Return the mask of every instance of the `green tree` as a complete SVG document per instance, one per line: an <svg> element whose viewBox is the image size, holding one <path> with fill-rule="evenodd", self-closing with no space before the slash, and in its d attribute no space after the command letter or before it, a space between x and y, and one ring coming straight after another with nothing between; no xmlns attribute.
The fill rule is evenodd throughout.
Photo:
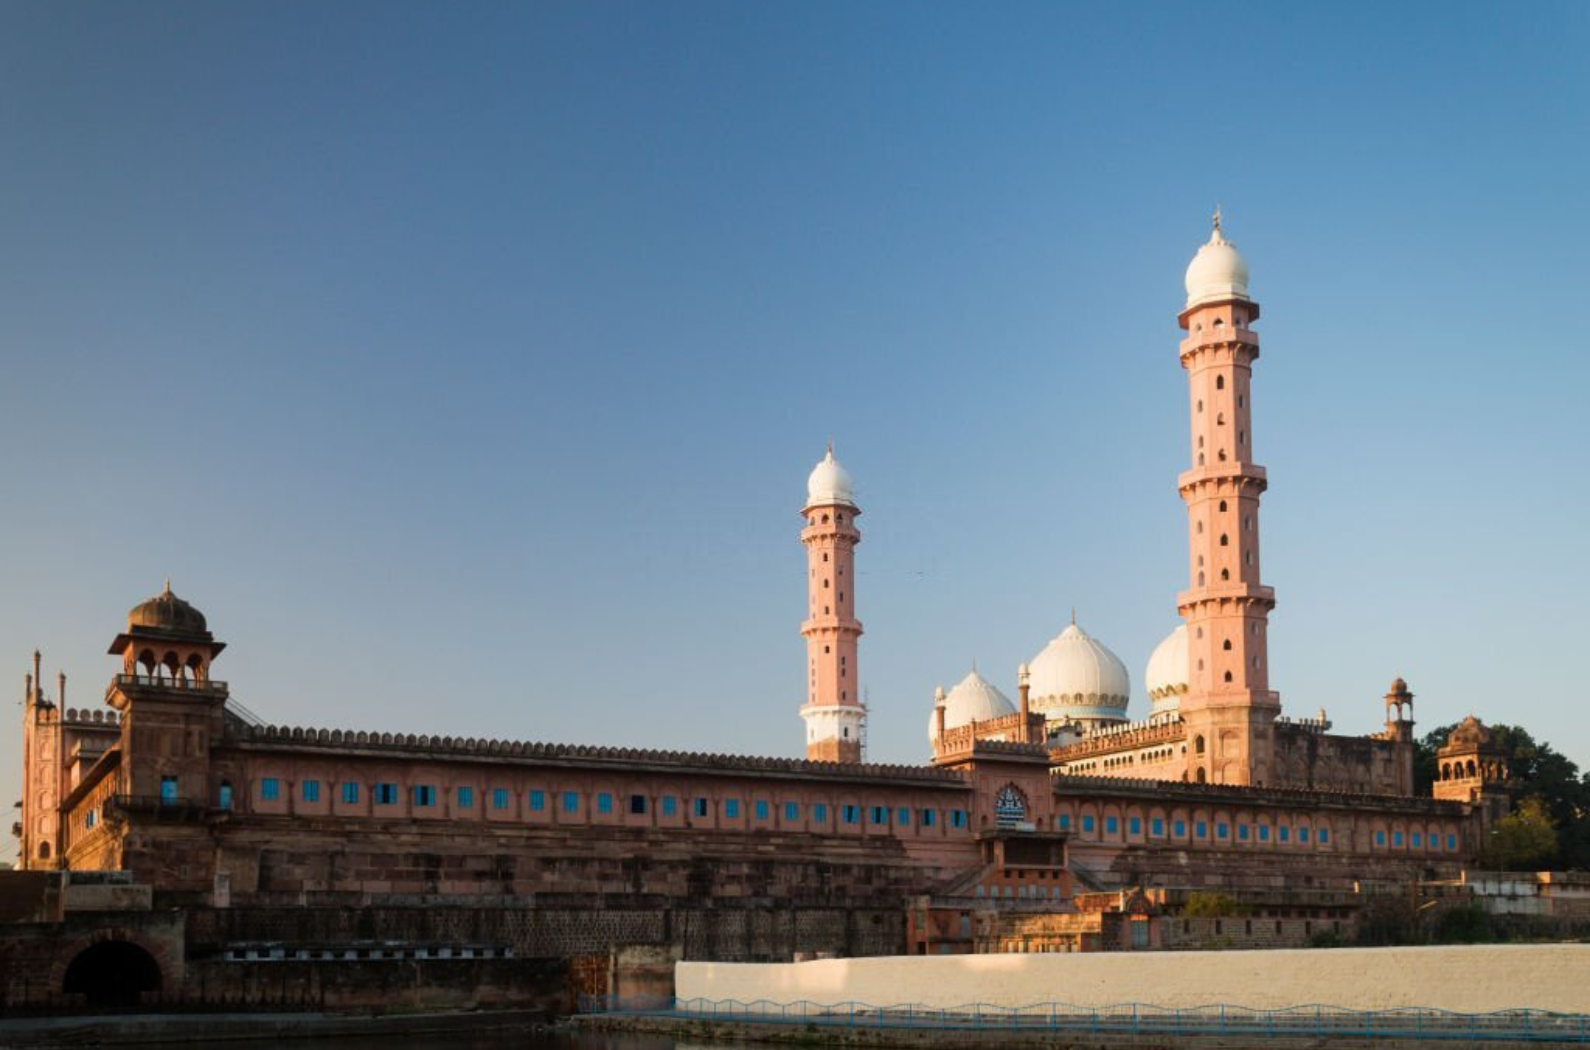
<svg viewBox="0 0 1590 1050"><path fill-rule="evenodd" d="M1559 841L1555 823L1544 800L1537 796L1527 796L1520 800L1511 813L1495 823L1482 862L1488 867L1512 871L1533 871L1552 866L1558 858Z"/></svg>

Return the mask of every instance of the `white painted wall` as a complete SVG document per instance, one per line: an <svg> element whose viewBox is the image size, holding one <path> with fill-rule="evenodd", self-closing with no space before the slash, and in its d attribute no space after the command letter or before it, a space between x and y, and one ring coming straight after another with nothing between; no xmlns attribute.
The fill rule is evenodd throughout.
<svg viewBox="0 0 1590 1050"><path fill-rule="evenodd" d="M1526 1007L1564 1012L1590 1012L1590 944L1353 949L878 957L781 964L680 963L676 970L676 998L835 1004L854 1000L879 1006L912 1003L939 1009L978 1002L1012 1007L1057 1001L1084 1007L1137 1002L1170 1008L1222 1003L1264 1010L1317 1003L1363 1009L1421 1007L1473 1013Z"/></svg>

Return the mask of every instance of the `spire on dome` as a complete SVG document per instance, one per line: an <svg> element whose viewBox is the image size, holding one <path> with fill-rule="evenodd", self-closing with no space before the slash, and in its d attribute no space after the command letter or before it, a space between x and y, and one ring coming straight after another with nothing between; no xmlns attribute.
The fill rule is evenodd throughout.
<svg viewBox="0 0 1590 1050"><path fill-rule="evenodd" d="M1212 217L1212 231L1213 235L1212 239L1224 239L1221 237L1222 229L1222 213L1221 206L1218 202Z"/></svg>

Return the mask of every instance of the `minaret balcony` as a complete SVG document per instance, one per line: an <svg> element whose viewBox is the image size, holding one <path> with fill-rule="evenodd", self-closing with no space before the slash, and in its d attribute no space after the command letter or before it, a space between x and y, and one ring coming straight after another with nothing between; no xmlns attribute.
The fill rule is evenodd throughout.
<svg viewBox="0 0 1590 1050"><path fill-rule="evenodd" d="M172 693L209 699L224 699L229 693L228 683L224 681L154 675L116 674L106 690L106 699L109 704L115 694Z"/></svg>
<svg viewBox="0 0 1590 1050"><path fill-rule="evenodd" d="M808 619L802 622L801 631L803 636L820 633L831 633L850 632L858 635L862 633L862 624L856 619L829 615Z"/></svg>
<svg viewBox="0 0 1590 1050"><path fill-rule="evenodd" d="M1207 328L1203 331L1194 333L1180 342L1180 352L1184 357L1203 347L1218 346L1237 344L1257 349L1259 344L1258 334L1251 329L1228 326L1215 328Z"/></svg>
<svg viewBox="0 0 1590 1050"><path fill-rule="evenodd" d="M1233 581L1217 583L1178 592L1177 597L1178 610L1184 613L1192 607L1209 602L1235 602L1258 603L1273 607L1275 600L1274 588L1266 585Z"/></svg>
<svg viewBox="0 0 1590 1050"><path fill-rule="evenodd" d="M1192 488L1205 483L1228 483L1239 487L1245 484L1256 485L1261 492L1267 488L1267 471L1263 466L1243 461L1226 461L1193 468L1178 474L1178 488L1184 494Z"/></svg>

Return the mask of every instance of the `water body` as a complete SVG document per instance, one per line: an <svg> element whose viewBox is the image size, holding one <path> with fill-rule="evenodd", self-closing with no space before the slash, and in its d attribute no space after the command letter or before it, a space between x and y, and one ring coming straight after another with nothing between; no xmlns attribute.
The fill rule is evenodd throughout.
<svg viewBox="0 0 1590 1050"><path fill-rule="evenodd" d="M460 1031L454 1034L428 1034L407 1036L384 1033L379 1036L352 1036L294 1039L285 1044L293 1050L509 1050L673 1050L686 1050L685 1045L665 1036L617 1035L586 1033L547 1032L528 1027L521 1029L509 1029L487 1032ZM195 1043L191 1042L142 1044L144 1050L194 1050ZM239 1042L226 1044L241 1050L264 1043ZM693 1043L688 1050L700 1050Z"/></svg>

